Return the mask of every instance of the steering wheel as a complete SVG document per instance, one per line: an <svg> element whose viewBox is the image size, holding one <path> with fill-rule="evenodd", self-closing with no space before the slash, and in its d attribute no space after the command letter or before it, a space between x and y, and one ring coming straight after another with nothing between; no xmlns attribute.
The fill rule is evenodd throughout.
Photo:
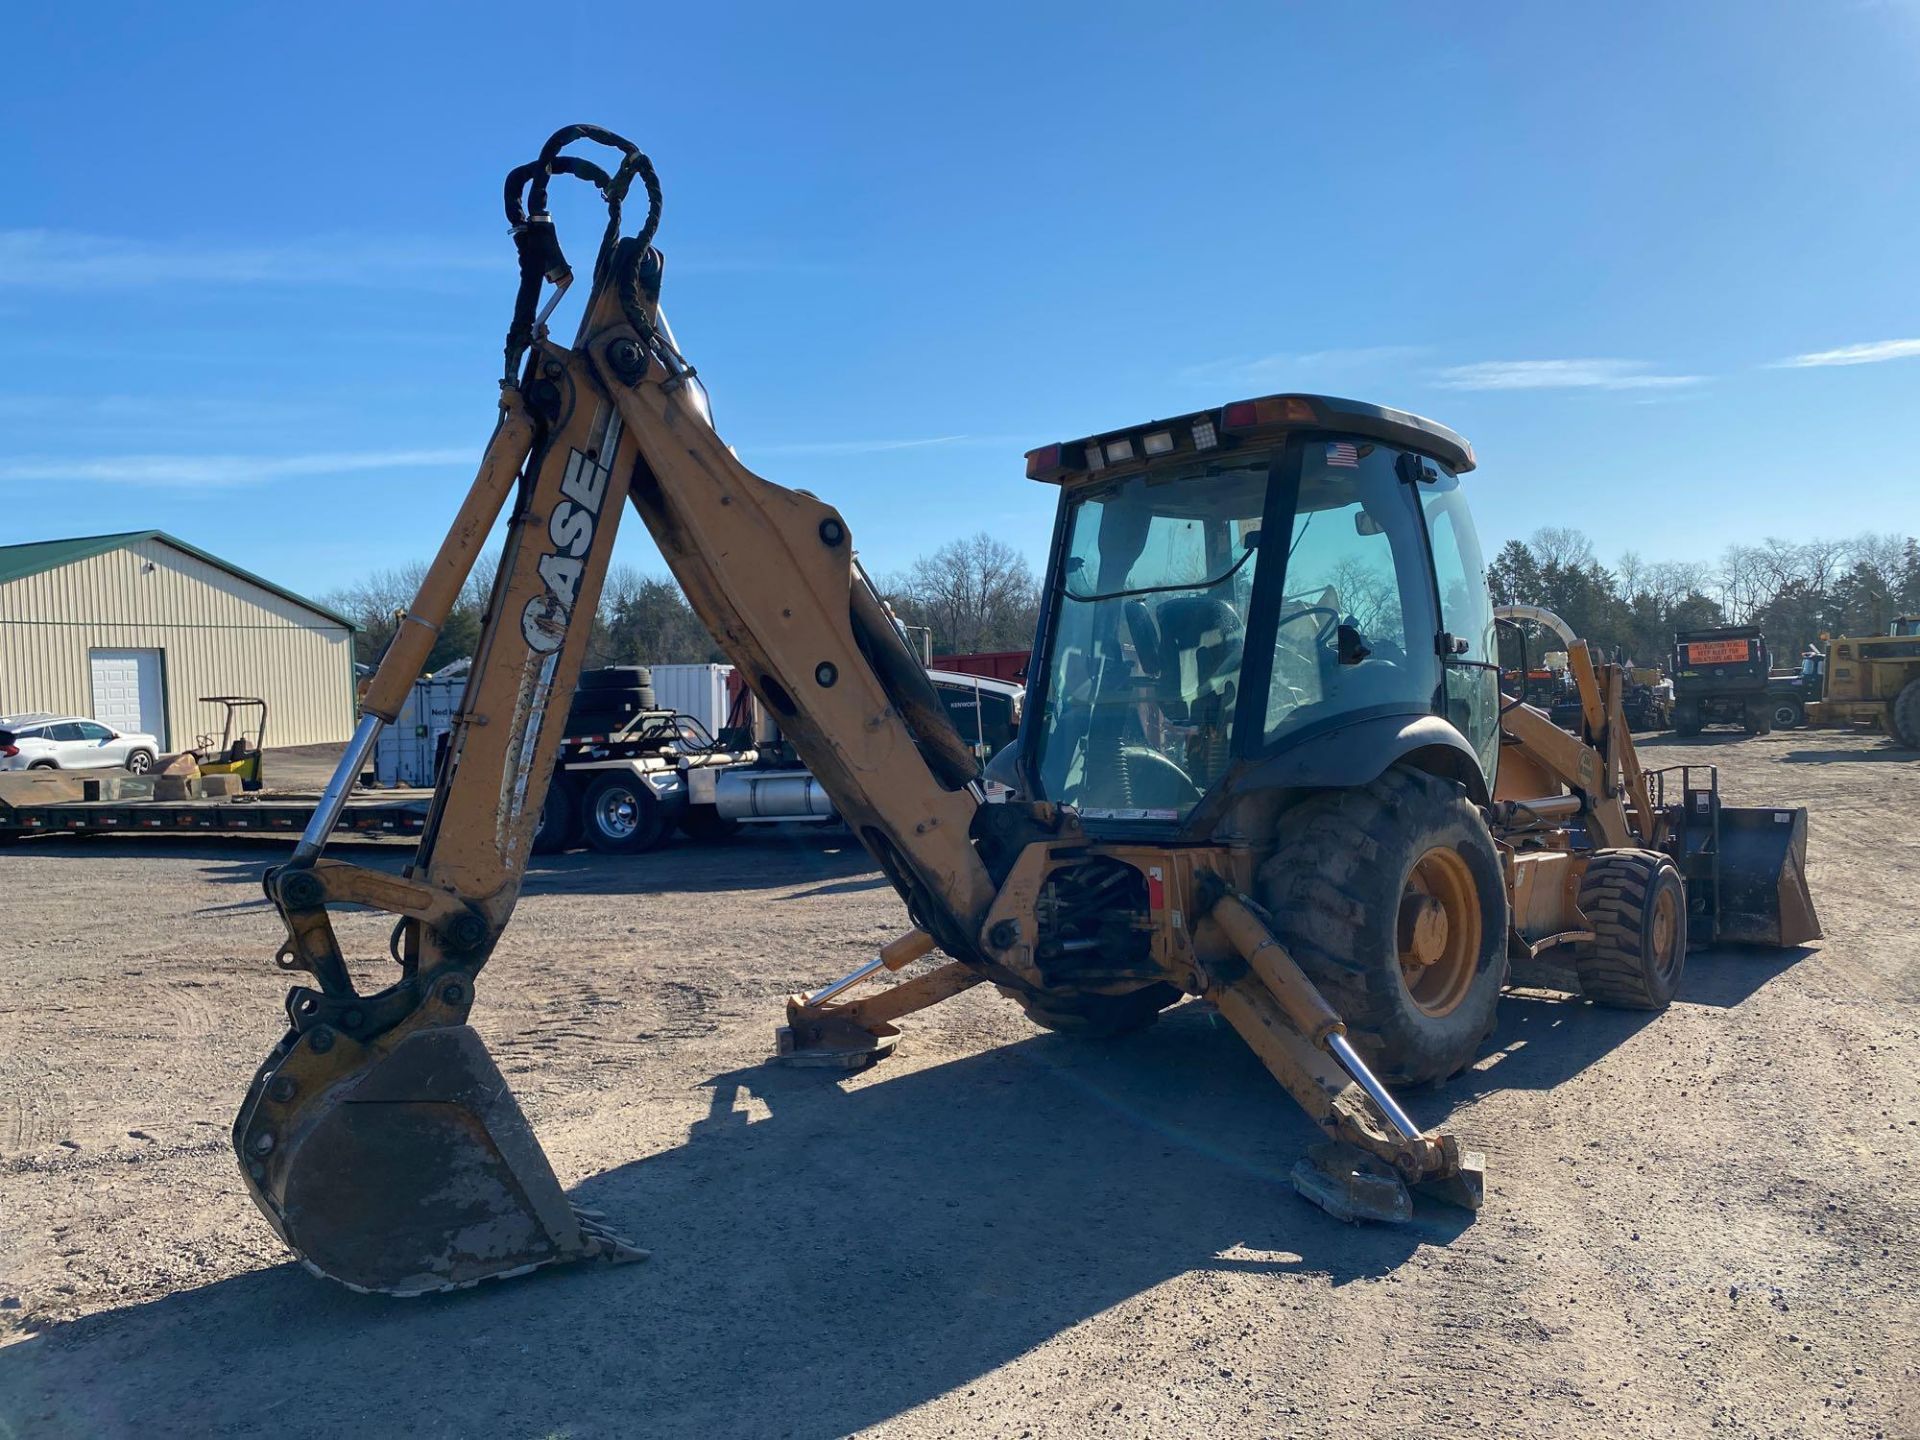
<svg viewBox="0 0 1920 1440"><path fill-rule="evenodd" d="M1161 637L1150 612L1143 601L1131 598L1123 604L1123 617L1143 672L1149 679L1158 679L1161 669L1160 649Z"/></svg>
<svg viewBox="0 0 1920 1440"><path fill-rule="evenodd" d="M1305 617L1317 615L1325 617L1316 628L1311 642L1313 650L1317 650L1325 646L1329 637L1338 627L1341 621L1339 612L1332 607L1321 605L1313 605L1301 608L1282 618L1277 631L1283 632L1289 625ZM1310 652L1277 638L1277 642L1305 659L1312 659Z"/></svg>

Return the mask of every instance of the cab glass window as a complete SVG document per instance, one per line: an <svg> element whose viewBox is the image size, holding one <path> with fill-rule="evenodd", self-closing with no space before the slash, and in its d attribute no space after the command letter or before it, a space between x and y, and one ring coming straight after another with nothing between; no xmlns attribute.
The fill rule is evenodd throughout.
<svg viewBox="0 0 1920 1440"><path fill-rule="evenodd" d="M1418 487L1427 520L1444 629L1455 642L1465 642L1464 651L1445 657L1445 715L1479 753L1484 774L1492 777L1497 757L1499 693L1494 618L1485 578L1486 568L1476 531L1457 476L1432 460L1422 460L1424 479Z"/></svg>
<svg viewBox="0 0 1920 1440"><path fill-rule="evenodd" d="M1263 735L1269 745L1304 727L1341 714L1384 708L1430 712L1439 686L1434 617L1424 534L1410 489L1395 470L1400 451L1365 439L1316 439L1306 442L1298 502L1289 540Z"/></svg>

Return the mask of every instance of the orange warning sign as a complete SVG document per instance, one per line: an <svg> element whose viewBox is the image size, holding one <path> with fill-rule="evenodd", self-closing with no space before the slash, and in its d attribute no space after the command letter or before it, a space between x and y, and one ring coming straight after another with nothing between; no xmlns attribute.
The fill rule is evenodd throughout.
<svg viewBox="0 0 1920 1440"><path fill-rule="evenodd" d="M1750 641L1742 639L1690 642L1686 646L1690 665L1695 666L1746 662L1749 658Z"/></svg>

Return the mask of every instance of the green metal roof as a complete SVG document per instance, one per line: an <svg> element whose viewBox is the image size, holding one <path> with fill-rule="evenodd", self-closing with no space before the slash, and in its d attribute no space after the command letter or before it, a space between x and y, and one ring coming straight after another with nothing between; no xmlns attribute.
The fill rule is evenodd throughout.
<svg viewBox="0 0 1920 1440"><path fill-rule="evenodd" d="M157 540L344 626L350 630L358 629L352 620L343 615L163 531L152 529L137 531L0 546L0 583L5 583L150 540Z"/></svg>

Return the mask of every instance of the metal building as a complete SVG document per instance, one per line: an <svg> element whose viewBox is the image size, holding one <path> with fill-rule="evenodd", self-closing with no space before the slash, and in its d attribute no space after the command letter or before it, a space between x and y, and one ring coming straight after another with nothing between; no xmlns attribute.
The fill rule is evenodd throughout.
<svg viewBox="0 0 1920 1440"><path fill-rule="evenodd" d="M200 732L218 729L219 710L198 701L209 695L253 695L268 701L268 746L337 742L349 737L355 720L354 626L346 618L163 532L148 530L0 547L0 713L48 711L93 718L117 728L155 734L166 752L189 747Z"/></svg>

